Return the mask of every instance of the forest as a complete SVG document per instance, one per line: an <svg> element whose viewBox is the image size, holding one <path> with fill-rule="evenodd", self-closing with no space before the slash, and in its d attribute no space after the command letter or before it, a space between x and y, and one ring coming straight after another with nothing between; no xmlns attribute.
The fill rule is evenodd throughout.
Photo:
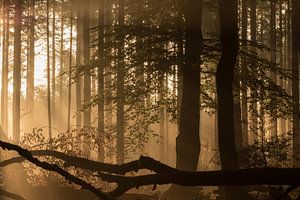
<svg viewBox="0 0 300 200"><path fill-rule="evenodd" d="M300 0L63 0L0 0L0 199L31 200L47 199L52 200L90 200L95 199L114 200L300 200L300 104L299 100L300 34Z"/></svg>

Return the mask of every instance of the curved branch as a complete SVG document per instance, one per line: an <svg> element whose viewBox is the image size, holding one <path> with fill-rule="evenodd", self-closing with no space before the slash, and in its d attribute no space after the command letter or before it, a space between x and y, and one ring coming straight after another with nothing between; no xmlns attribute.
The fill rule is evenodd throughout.
<svg viewBox="0 0 300 200"><path fill-rule="evenodd" d="M17 145L12 144L10 143L4 142L0 140L0 147L4 149L5 150L9 150L18 152L19 155L25 158L30 162L46 170L50 171L55 172L62 176L67 180L71 182L81 186L81 187L90 191L96 195L97 196L104 200L111 200L113 199L99 189L95 188L95 187L79 178L78 178L54 164L51 164L46 162L42 162L36 158L32 156L31 152Z"/></svg>
<svg viewBox="0 0 300 200"><path fill-rule="evenodd" d="M163 164L158 161L154 160L153 158L141 156L139 160L132 161L121 165L115 164L102 163L97 161L90 160L85 158L73 156L68 155L64 153L52 150L34 150L29 152L34 156L51 156L60 159L64 161L64 166L67 167L73 166L92 171L99 172L104 172L118 174L123 175L129 172L134 171L136 172L141 169L147 169L153 171L157 173L166 173L177 172L177 170L167 165ZM17 162L22 162L27 159L20 157L13 157L15 158L8 159L0 162L0 168Z"/></svg>
<svg viewBox="0 0 300 200"><path fill-rule="evenodd" d="M115 175L104 173L97 174L101 179L110 183L117 183L117 188L109 194L113 197L117 197L120 196L132 188L136 188L147 185L154 185L171 184L169 183L177 184L185 186L225 186L232 185L230 186L263 185L300 185L300 168L261 168L257 169L247 169L233 170L217 171L197 172L179 171L174 173L154 174L138 176L127 176Z"/></svg>

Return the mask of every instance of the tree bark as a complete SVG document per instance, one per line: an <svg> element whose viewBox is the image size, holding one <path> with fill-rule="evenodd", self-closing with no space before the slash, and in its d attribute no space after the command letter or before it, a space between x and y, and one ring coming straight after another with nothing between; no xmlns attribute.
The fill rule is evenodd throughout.
<svg viewBox="0 0 300 200"><path fill-rule="evenodd" d="M67 130L70 130L71 118L71 102L72 96L72 68L73 50L73 0L71 0L71 7L70 24L70 29L71 27L70 36L70 44L69 49L70 47L69 54L69 69L68 78L68 99L67 116Z"/></svg>
<svg viewBox="0 0 300 200"><path fill-rule="evenodd" d="M98 130L99 134L98 139L98 160L102 162L104 161L105 154L104 143L104 113L104 69L105 65L104 44L104 10L104 0L100 0L99 2L98 15L98 24L99 28L98 37L99 42L98 49L98 57L99 61L98 72Z"/></svg>
<svg viewBox="0 0 300 200"><path fill-rule="evenodd" d="M56 116L55 118L56 113L55 109L56 93L56 43L55 45L56 39L56 11L55 13L56 6L56 2L57 1L53 0L53 4L52 17L52 54L51 80L52 84L51 85L51 92L52 96L51 101L51 105L52 113L51 111L52 117L52 122L54 125L55 127L56 123Z"/></svg>
<svg viewBox="0 0 300 200"><path fill-rule="evenodd" d="M85 66L86 70L84 74L84 102L85 104L89 104L91 100L91 71L89 65L90 55L89 42L90 44L89 25L89 16L90 2L91 1L87 0L83 3L83 18L82 23L83 21L83 63ZM91 110L89 105L84 111L84 117L83 124L85 128L89 128L91 125ZM89 157L90 156L90 152L89 147L90 149L90 143L89 139L85 140L83 146L84 147L83 151L84 151L85 156Z"/></svg>
<svg viewBox="0 0 300 200"><path fill-rule="evenodd" d="M198 162L200 151L200 136L199 132L200 128L200 66L201 62L200 57L202 45L202 33L201 29L202 9L202 1L198 1L196 2L191 0L183 4L183 14L186 19L185 25L186 30L185 59L181 70L182 74L182 94L180 110L179 125L179 133L176 139L176 156L177 154L176 165L177 169L194 171L197 170Z"/></svg>
<svg viewBox="0 0 300 200"><path fill-rule="evenodd" d="M9 22L9 1L7 0L5 1L4 2L4 11L3 9L4 14L3 19L4 17L3 32L3 40L2 61L2 78L1 99L1 124L3 128L3 129L6 133L8 129L8 66L9 58L8 60L9 52L9 38L10 40L9 33L9 27L10 29Z"/></svg>
<svg viewBox="0 0 300 200"><path fill-rule="evenodd" d="M124 55L124 38L125 36L123 31L124 27L124 22L125 18L124 13L124 8L125 4L124 0L119 0L118 3L119 3L118 18L119 31L118 36L118 59L117 80L117 120L116 124L117 128L117 163L121 164L124 163L124 155L125 151L124 144L124 104L125 100L124 93L124 78L125 74Z"/></svg>
<svg viewBox="0 0 300 200"><path fill-rule="evenodd" d="M272 0L270 2L271 6L270 23L270 40L271 58L271 62L275 64L276 62L276 2ZM277 117L274 119L272 119L272 123L271 134L273 137L277 138L278 131L277 126L278 126ZM272 80L275 84L277 83L276 76L276 72L272 72ZM276 113L276 110L275 111Z"/></svg>
<svg viewBox="0 0 300 200"><path fill-rule="evenodd" d="M299 1L295 0L292 0L292 92L294 108L293 109L293 154L294 166L300 166L300 151L299 147L300 141L300 133L299 114L300 110L299 109L299 38L298 38L300 33L299 28Z"/></svg>
<svg viewBox="0 0 300 200"><path fill-rule="evenodd" d="M242 106L241 110L242 114L242 127L243 143L244 145L248 145L249 144L248 127L248 112L247 93L247 87L244 81L242 79ZM244 0L242 3L242 39L245 40L247 39L247 9L246 0ZM246 76L247 74L247 68L244 66L240 66L242 67L241 72L242 77Z"/></svg>
<svg viewBox="0 0 300 200"><path fill-rule="evenodd" d="M34 78L35 62L34 64L35 56L35 0L31 0L30 3L30 24L29 33L28 37L29 37L28 60L27 69L27 73L26 86L27 84L26 91L26 103L27 111L29 111L32 113L28 116L32 119L30 120L34 119Z"/></svg>
<svg viewBox="0 0 300 200"><path fill-rule="evenodd" d="M238 42L237 12L238 5L236 0L231 0L227 1L219 0L220 28L221 26L220 37L222 54L217 67L216 80L217 91L218 109L218 137L220 156L221 166L223 170L235 170L238 166L237 154L235 144L234 119L234 112L233 108L234 104L233 95L233 86L234 70L239 47ZM235 194L234 189L230 187L225 187L225 199L235 199L237 194Z"/></svg>
<svg viewBox="0 0 300 200"><path fill-rule="evenodd" d="M50 72L50 39L49 22L49 0L47 0L46 4L47 14L47 25L46 29L47 45L47 103L48 121L48 129L49 139L53 138L52 137L52 126L51 103L51 95Z"/></svg>
<svg viewBox="0 0 300 200"><path fill-rule="evenodd" d="M20 135L20 106L21 84L21 18L22 14L21 7L21 0L16 0L15 3L15 7L14 28L14 56L13 77L13 141L17 144L19 143Z"/></svg>
<svg viewBox="0 0 300 200"><path fill-rule="evenodd" d="M81 5L82 5L80 0L77 0L76 3L77 3L76 7L77 15L77 22L76 29L77 27L76 33L77 31L76 44L76 64L79 71L79 68L82 63L82 38L83 31L82 30L82 14ZM81 77L78 77L76 83L76 112L77 110L76 119L76 132L77 136L79 136L81 127L82 127L82 114L80 109L81 107L82 96L81 92L82 82Z"/></svg>

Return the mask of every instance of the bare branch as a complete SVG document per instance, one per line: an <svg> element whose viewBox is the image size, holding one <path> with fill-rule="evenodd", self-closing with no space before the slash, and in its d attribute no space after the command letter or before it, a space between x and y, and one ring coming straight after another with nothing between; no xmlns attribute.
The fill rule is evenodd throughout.
<svg viewBox="0 0 300 200"><path fill-rule="evenodd" d="M79 178L78 178L54 164L51 164L46 162L42 162L36 158L32 156L31 152L19 146L10 143L4 142L0 140L0 147L6 150L16 151L20 155L30 162L46 170L58 173L62 176L67 180L71 182L81 186L83 189L87 189L93 193L97 196L104 200L111 200L113 199L99 189L95 188L95 187Z"/></svg>
<svg viewBox="0 0 300 200"><path fill-rule="evenodd" d="M116 164L100 163L102 162L95 161L80 157L71 156L64 153L52 150L34 150L29 152L34 156L51 156L60 159L64 161L64 166L67 167L73 166L92 171L99 172L104 172L124 175L129 172L134 171L136 172L141 169L147 169L153 171L157 173L166 173L177 172L177 170L167 165L165 165L153 159L153 158L141 156L139 160L137 160L120 165ZM15 157L10 159L0 162L0 168L16 162L21 162L26 159L22 157Z"/></svg>

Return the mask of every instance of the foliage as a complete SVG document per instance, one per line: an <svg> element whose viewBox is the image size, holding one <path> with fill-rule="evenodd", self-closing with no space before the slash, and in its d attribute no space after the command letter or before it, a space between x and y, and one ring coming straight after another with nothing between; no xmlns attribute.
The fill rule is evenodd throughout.
<svg viewBox="0 0 300 200"><path fill-rule="evenodd" d="M240 167L244 168L277 167L292 167L292 135L289 133L277 137L273 137L264 141L258 140L255 141L254 144L250 145L239 152L239 157Z"/></svg>

